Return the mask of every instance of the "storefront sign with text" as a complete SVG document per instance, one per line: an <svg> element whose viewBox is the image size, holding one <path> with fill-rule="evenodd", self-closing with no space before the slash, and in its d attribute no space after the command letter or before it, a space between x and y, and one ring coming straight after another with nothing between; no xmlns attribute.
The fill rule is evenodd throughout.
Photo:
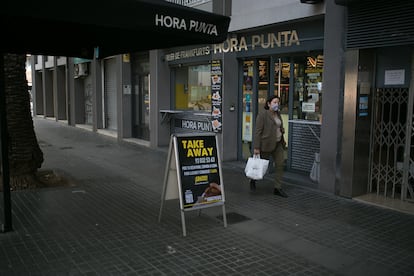
<svg viewBox="0 0 414 276"><path fill-rule="evenodd" d="M242 36L238 38L230 38L220 44L215 44L212 46L207 46L185 50L178 51L165 55L165 61L171 61L207 55L220 53L237 52L253 50L259 48L266 49L296 46L300 46L300 40L296 30L285 30L287 31L274 32L249 36Z"/></svg>
<svg viewBox="0 0 414 276"><path fill-rule="evenodd" d="M212 129L212 124L208 121L202 121L186 119L180 119L176 118L175 121L175 127L179 128L188 129L199 131L212 132L213 128Z"/></svg>

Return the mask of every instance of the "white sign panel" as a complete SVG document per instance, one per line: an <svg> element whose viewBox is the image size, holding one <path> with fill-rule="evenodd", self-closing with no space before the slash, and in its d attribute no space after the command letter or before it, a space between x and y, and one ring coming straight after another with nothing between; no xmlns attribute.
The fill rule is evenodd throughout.
<svg viewBox="0 0 414 276"><path fill-rule="evenodd" d="M302 112L315 112L315 103L313 102L303 102L302 105Z"/></svg>
<svg viewBox="0 0 414 276"><path fill-rule="evenodd" d="M403 69L399 69L401 70L385 70L385 76L384 85L404 85L405 81L405 70Z"/></svg>

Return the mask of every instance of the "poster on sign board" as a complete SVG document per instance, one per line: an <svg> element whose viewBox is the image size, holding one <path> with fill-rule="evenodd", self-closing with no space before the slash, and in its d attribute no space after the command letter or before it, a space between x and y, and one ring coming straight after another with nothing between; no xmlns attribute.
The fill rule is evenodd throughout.
<svg viewBox="0 0 414 276"><path fill-rule="evenodd" d="M173 134L171 137L165 173L159 217L160 222L164 201L174 199L179 199L181 212L183 235L186 236L186 232L185 219L184 215L185 211L200 211L204 208L218 206L222 206L224 228L227 226L224 191L220 157L218 150L217 134L211 133L184 133L180 134Z"/></svg>
<svg viewBox="0 0 414 276"><path fill-rule="evenodd" d="M220 169L217 151L215 135L198 135L196 136L179 136L175 138L178 155L178 169L181 182L181 193L183 208L191 208L203 205L211 204L223 201L224 196L220 174Z"/></svg>

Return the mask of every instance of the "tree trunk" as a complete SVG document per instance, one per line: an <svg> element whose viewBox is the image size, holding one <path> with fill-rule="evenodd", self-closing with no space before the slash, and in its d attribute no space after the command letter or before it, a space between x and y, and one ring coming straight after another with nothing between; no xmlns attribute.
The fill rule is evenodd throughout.
<svg viewBox="0 0 414 276"><path fill-rule="evenodd" d="M34 129L33 119L31 114L30 103L30 97L26 78L25 69L26 55L4 54L4 63L6 98L7 123L9 139L9 152L8 152L10 168L10 185L11 189L16 190L32 188L37 186L36 175L38 168L40 168L43 162L43 153L39 146Z"/></svg>

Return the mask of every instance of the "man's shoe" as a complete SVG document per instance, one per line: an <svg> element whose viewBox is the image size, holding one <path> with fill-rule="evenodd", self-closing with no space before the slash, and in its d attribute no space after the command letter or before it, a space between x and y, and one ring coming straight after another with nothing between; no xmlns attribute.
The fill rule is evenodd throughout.
<svg viewBox="0 0 414 276"><path fill-rule="evenodd" d="M281 189L279 189L275 188L273 194L276 195L286 198L289 196Z"/></svg>
<svg viewBox="0 0 414 276"><path fill-rule="evenodd" d="M250 181L250 189L251 191L255 191L256 189L256 181L252 179Z"/></svg>

